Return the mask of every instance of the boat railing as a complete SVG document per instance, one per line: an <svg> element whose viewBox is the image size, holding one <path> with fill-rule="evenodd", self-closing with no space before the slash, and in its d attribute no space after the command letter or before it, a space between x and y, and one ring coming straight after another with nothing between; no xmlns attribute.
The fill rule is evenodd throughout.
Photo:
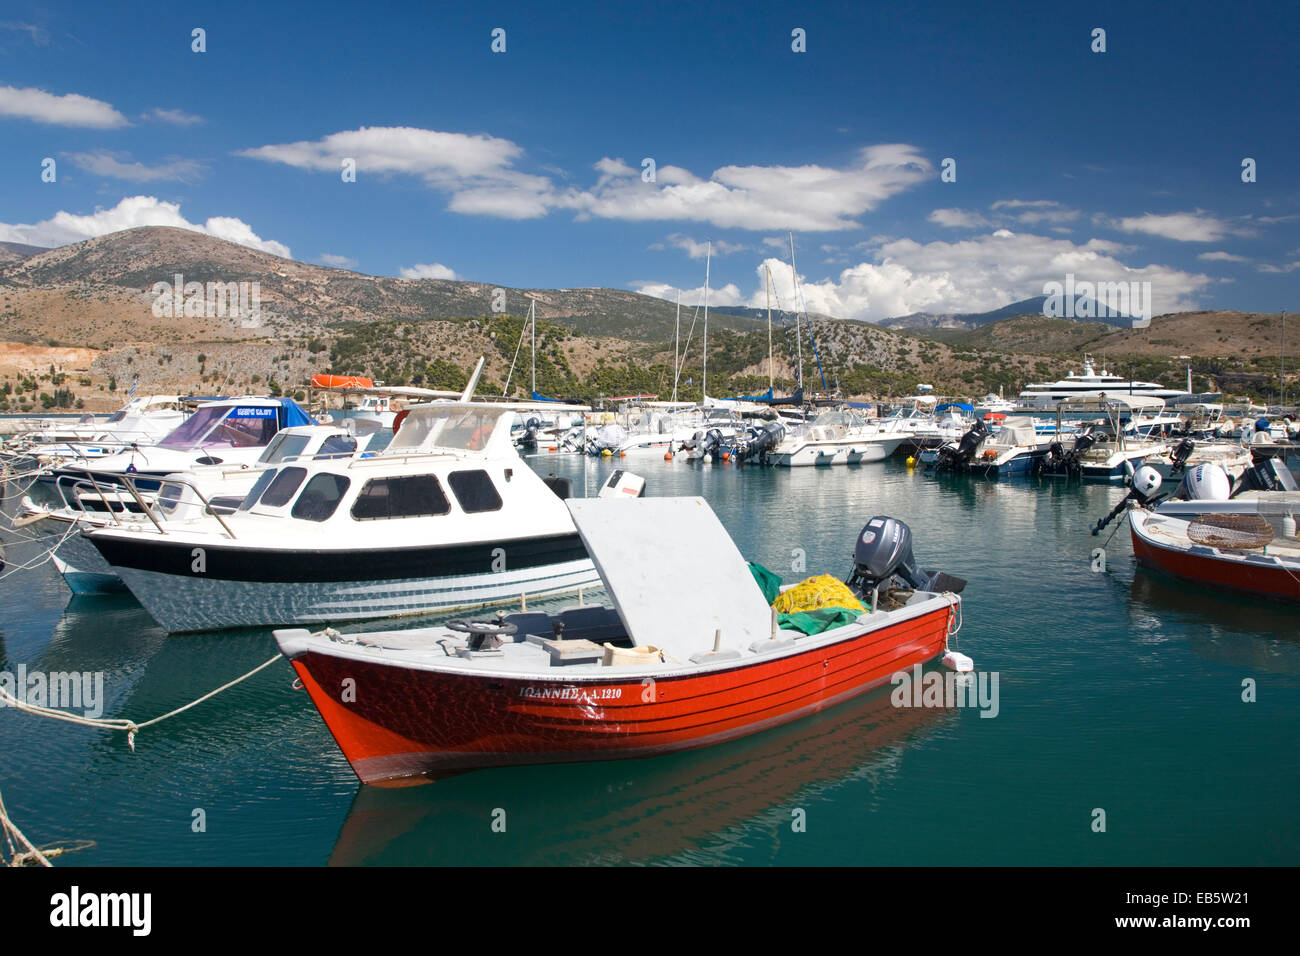
<svg viewBox="0 0 1300 956"><path fill-rule="evenodd" d="M147 517L161 534L168 534L153 507L157 500L147 501L136 484L140 477L131 474L109 473L89 471L79 476L60 475L56 480L56 489L67 510L86 512L84 505L71 503L67 496L67 489L85 489L96 495L103 504L106 513L114 525L122 526L120 514L125 512L125 506L120 500L120 490L124 487L139 508L139 513ZM216 519L229 538L237 540L237 535L194 482L182 476L161 479L162 485L177 485L186 487L193 491L203 509L203 513ZM116 481L107 488L98 479L110 476ZM121 508L121 512L114 510L110 493ZM161 481L154 477L146 480Z"/></svg>

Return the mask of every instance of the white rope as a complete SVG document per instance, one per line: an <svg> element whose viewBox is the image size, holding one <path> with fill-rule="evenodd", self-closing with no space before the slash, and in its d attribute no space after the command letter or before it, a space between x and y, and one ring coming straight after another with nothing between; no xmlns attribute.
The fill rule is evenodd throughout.
<svg viewBox="0 0 1300 956"><path fill-rule="evenodd" d="M247 673L184 705L158 717L139 723L123 718L88 718L57 709L28 704L0 686L0 700L17 709L38 715L81 725L126 732L130 750L135 751L135 737L140 730L179 714L251 677L282 658L282 654L278 654Z"/></svg>
<svg viewBox="0 0 1300 956"><path fill-rule="evenodd" d="M30 570L45 564L53 558L54 553L67 537L78 530L77 523L69 524L68 529L58 536L58 540L41 552L39 556L22 563L15 564L11 562L6 562L5 569L0 575L0 580L4 580L10 575L22 570ZM36 539L28 539L29 542Z"/></svg>
<svg viewBox="0 0 1300 956"><path fill-rule="evenodd" d="M2 827L9 850L10 861L8 865L13 866L21 866L31 859L46 867L53 867L47 856L30 841L9 818L2 796L0 796L0 827ZM19 853L14 844L14 839L27 848L26 852Z"/></svg>

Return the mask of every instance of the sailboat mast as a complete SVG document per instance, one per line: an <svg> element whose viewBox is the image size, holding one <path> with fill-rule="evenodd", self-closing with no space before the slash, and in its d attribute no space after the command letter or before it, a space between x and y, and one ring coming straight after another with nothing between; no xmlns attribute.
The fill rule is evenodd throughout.
<svg viewBox="0 0 1300 956"><path fill-rule="evenodd" d="M711 240L709 240L706 256L706 280L704 302L703 362L702 395L702 405L707 399L707 344L708 322L709 274L711 259Z"/></svg>
<svg viewBox="0 0 1300 956"><path fill-rule="evenodd" d="M774 386L774 379L772 347L771 304L771 285L770 268L765 263L765 272L766 278L765 287L767 299L767 318L769 346L769 393L771 393Z"/></svg>
<svg viewBox="0 0 1300 956"><path fill-rule="evenodd" d="M680 289L678 290L677 297L677 303L674 344L674 383L672 397L674 404L677 400L678 388L679 362L680 324L681 296Z"/></svg>
<svg viewBox="0 0 1300 956"><path fill-rule="evenodd" d="M802 352L801 347L801 331L798 313L798 284L792 230L789 234L792 274L794 289L794 301L791 306L795 310L796 322L796 339L798 368L797 373L797 386L801 391L803 387Z"/></svg>
<svg viewBox="0 0 1300 956"><path fill-rule="evenodd" d="M532 380L530 401L536 396L536 365L535 360L536 338L535 315L535 299L530 299L531 348L532 354Z"/></svg>

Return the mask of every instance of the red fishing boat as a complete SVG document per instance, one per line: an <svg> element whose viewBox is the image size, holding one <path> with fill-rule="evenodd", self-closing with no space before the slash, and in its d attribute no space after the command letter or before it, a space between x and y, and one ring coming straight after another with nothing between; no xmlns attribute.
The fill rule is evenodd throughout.
<svg viewBox="0 0 1300 956"><path fill-rule="evenodd" d="M1270 522L1259 513L1208 514L1192 518L1136 508L1129 512L1134 554L1139 563L1180 578L1217 587L1292 601L1300 601L1300 542L1293 537L1277 536Z"/></svg>
<svg viewBox="0 0 1300 956"><path fill-rule="evenodd" d="M824 610L813 615L821 623L779 617L710 507L700 498L622 500L585 499L568 502L574 521L608 591L613 607L576 607L551 615L534 612L504 616L492 623L450 622L442 628L350 634L279 629L274 636L360 780L373 783L416 777L432 778L488 766L652 756L727 741L807 716L886 683L893 674L940 657L959 622L961 579L916 568L909 528L892 517L873 517L858 539L849 587L869 612Z"/></svg>

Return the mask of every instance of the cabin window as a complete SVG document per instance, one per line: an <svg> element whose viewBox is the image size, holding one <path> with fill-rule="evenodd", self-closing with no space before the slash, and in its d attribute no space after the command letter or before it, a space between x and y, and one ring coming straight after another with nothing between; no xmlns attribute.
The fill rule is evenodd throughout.
<svg viewBox="0 0 1300 956"><path fill-rule="evenodd" d="M292 460L301 455L310 439L307 435L295 434L291 435L285 432L279 432L258 460L265 463L277 463Z"/></svg>
<svg viewBox="0 0 1300 956"><path fill-rule="evenodd" d="M462 510L468 513L496 511L502 509L502 500L485 470L469 470L452 472L448 477L448 482Z"/></svg>
<svg viewBox="0 0 1300 956"><path fill-rule="evenodd" d="M281 507L287 504L291 500L306 476L306 469L299 467L286 467L279 471L261 498L261 504L270 507Z"/></svg>
<svg viewBox="0 0 1300 956"><path fill-rule="evenodd" d="M240 505L238 510L245 511L250 509L258 500L267 487L275 478L277 472L274 468L263 471Z"/></svg>
<svg viewBox="0 0 1300 956"><path fill-rule="evenodd" d="M349 435L334 435L326 438L323 442L319 450L314 457L318 459L327 459L349 457L355 453L357 446L356 439Z"/></svg>
<svg viewBox="0 0 1300 956"><path fill-rule="evenodd" d="M450 504L437 478L432 475L371 479L363 488L353 505L351 513L355 520L371 520L448 514L450 510Z"/></svg>
<svg viewBox="0 0 1300 956"><path fill-rule="evenodd" d="M324 521L331 517L350 485L349 479L340 475L325 473L318 473L312 477L291 510L291 517L314 521Z"/></svg>

